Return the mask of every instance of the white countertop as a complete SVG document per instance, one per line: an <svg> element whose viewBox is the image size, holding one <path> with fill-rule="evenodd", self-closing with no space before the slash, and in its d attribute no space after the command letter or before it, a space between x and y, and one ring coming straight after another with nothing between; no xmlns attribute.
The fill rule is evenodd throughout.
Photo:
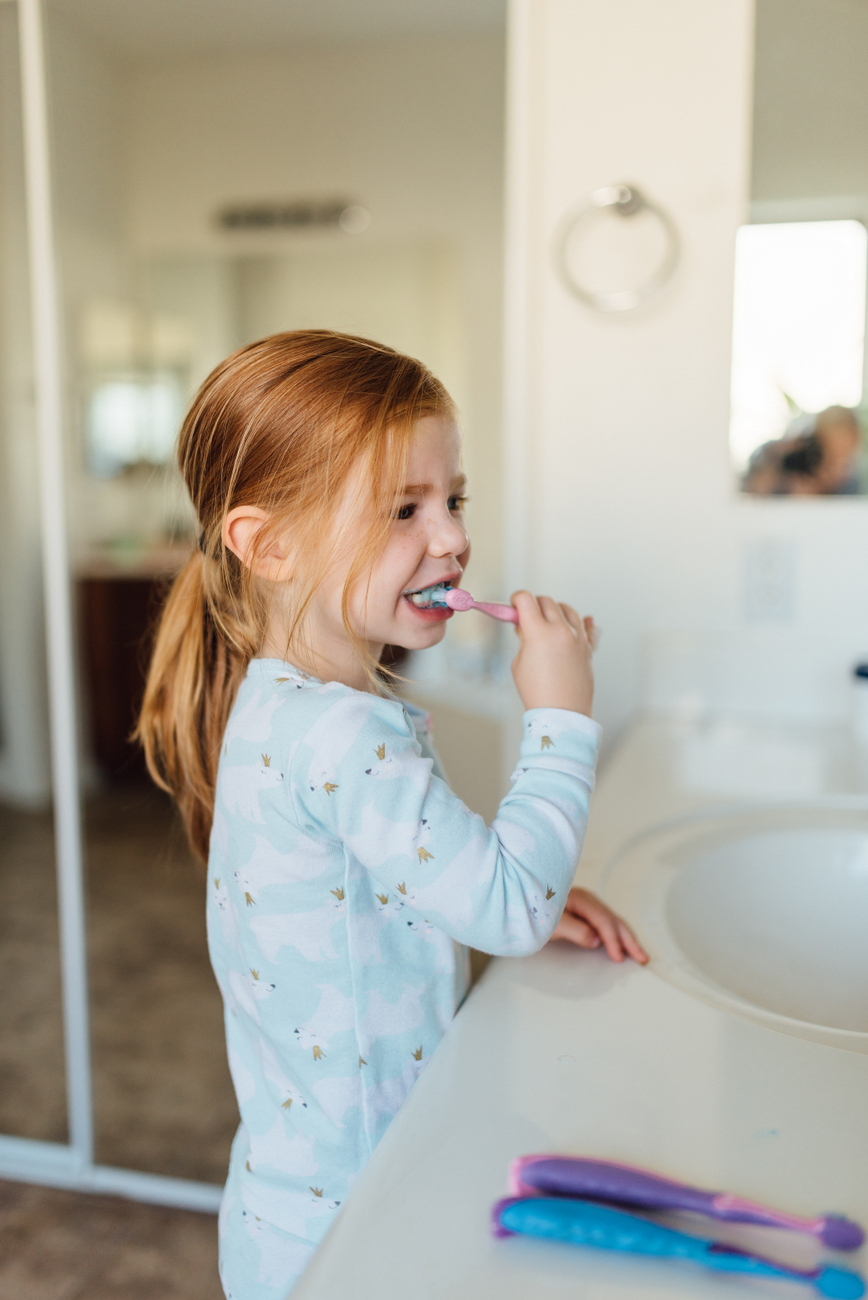
<svg viewBox="0 0 868 1300"><path fill-rule="evenodd" d="M816 1293L784 1284L758 1283L663 1260L630 1257L517 1238L494 1240L489 1231L490 1205L507 1191L507 1164L516 1155L545 1151L584 1154L635 1164L710 1188L738 1193L795 1213L843 1212L868 1224L868 1056L776 1031L703 1002L643 969L557 944L528 959L496 959L470 996L365 1170L312 1264L292 1295L295 1300L508 1300L566 1295L617 1299ZM637 724L606 768L596 794L580 879L588 883L620 844L637 831L701 806L868 790L868 763L842 729L650 722ZM736 1241L801 1267L811 1267L821 1253L814 1241L790 1234L703 1222L703 1234ZM865 1251L837 1258L843 1266L867 1270Z"/></svg>

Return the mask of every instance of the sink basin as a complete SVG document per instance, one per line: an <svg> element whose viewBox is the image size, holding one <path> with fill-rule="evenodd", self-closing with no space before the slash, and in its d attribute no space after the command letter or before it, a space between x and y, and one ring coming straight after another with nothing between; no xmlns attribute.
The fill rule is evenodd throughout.
<svg viewBox="0 0 868 1300"><path fill-rule="evenodd" d="M727 1009L790 1033L868 1052L868 805L845 804L737 809L695 817L654 829L632 840L609 864L603 882L603 895L635 925L652 956L652 969L663 978Z"/></svg>

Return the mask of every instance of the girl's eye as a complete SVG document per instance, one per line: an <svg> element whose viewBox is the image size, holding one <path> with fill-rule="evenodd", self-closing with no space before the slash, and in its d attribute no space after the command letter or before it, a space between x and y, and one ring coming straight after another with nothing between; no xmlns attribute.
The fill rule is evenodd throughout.
<svg viewBox="0 0 868 1300"><path fill-rule="evenodd" d="M403 506L398 509L395 516L399 520L406 520L411 518L415 512L416 508L416 504L412 503Z"/></svg>
<svg viewBox="0 0 868 1300"><path fill-rule="evenodd" d="M462 495L454 495L448 498L447 505L450 512L461 511L464 507L468 498Z"/></svg>

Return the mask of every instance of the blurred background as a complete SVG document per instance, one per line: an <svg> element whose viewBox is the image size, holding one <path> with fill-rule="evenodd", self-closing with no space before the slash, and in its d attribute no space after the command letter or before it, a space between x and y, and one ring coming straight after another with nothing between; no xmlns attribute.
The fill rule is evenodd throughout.
<svg viewBox="0 0 868 1300"><path fill-rule="evenodd" d="M129 740L158 604L197 532L171 457L179 423L197 384L233 348L275 330L317 325L369 335L423 358L446 383L462 410L474 556L467 584L479 599L503 599L524 583L594 613L602 629L597 708L609 748L639 714L847 725L851 665L868 652L864 362L868 196L868 8L859 0L620 0L604 5L578 0L182 0L47 0L43 7L54 223L63 334L64 469L88 921L87 937L97 1163L212 1183L221 1182L237 1117L225 1063L220 1005L205 953L201 880L168 802L150 786ZM0 1133L62 1144L67 1138L56 872L21 103L18 7L0 2L0 601L0 934ZM432 708L447 767L466 801L491 818L513 763L515 704L508 673L510 633L472 615L453 621L443 649L407 666L415 696ZM655 290L627 310L601 309L600 299L652 283L671 238L678 256ZM587 206L603 186L636 185L652 206L637 212Z"/></svg>
<svg viewBox="0 0 868 1300"><path fill-rule="evenodd" d="M140 699L151 631L164 594L199 530L174 465L174 443L185 408L212 366L238 346L278 330L322 326L370 336L423 358L446 383L461 408L473 491L474 579L478 594L501 595L500 448L505 5L499 0L455 4L166 2L142 8L125 0L51 0L43 7L55 229L63 332L65 476L87 894L87 943L94 1078L95 1158L99 1164L222 1183L237 1115L225 1060L221 1006L206 955L201 870L193 864L169 801L152 788L129 736ZM5 564L0 579L0 812L4 900L0 957L0 1133L65 1143L67 1135L32 357L17 8L0 3L0 403ZM469 655L485 661L487 641Z"/></svg>

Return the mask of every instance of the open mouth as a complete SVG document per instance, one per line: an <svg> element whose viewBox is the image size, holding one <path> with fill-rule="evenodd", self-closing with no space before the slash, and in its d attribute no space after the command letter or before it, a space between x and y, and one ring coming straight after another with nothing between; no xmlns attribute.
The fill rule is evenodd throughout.
<svg viewBox="0 0 868 1300"><path fill-rule="evenodd" d="M445 593L452 588L452 581L442 582L414 591L407 591L403 593L405 598L416 607L421 609L448 608L445 597Z"/></svg>

